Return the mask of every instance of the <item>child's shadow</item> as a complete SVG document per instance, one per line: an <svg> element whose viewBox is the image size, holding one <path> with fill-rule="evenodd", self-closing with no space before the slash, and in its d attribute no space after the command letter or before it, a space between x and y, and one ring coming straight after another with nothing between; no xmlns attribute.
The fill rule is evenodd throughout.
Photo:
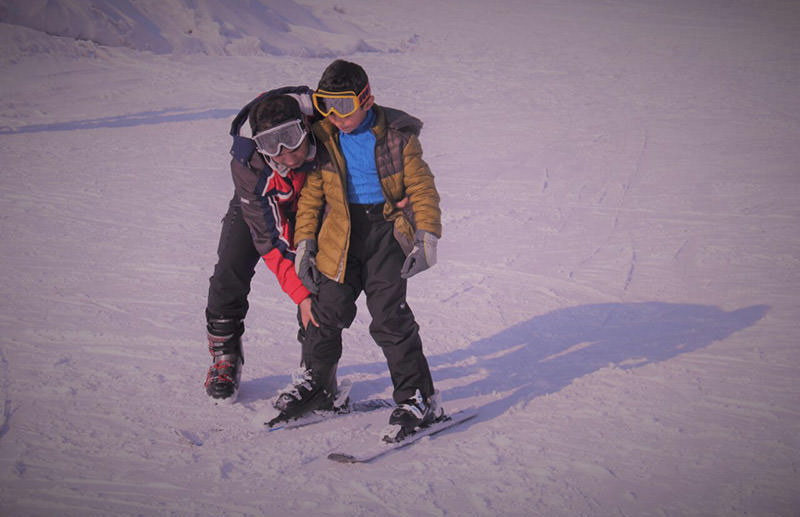
<svg viewBox="0 0 800 517"><path fill-rule="evenodd" d="M611 364L625 370L664 360L707 346L755 323L766 314L768 306L758 305L729 312L710 306L651 302L645 303L587 305L553 311L518 324L490 337L481 339L458 351L428 357L435 383L446 387L442 389L445 403L468 397L498 393L509 393L504 397L481 408L481 420L494 418L516 404L526 402L545 394L557 392L574 380ZM372 373L387 372L387 377L368 382L355 382L351 395L356 401L384 391L388 384L388 372L385 364L374 363L340 367L340 377L352 373Z"/></svg>

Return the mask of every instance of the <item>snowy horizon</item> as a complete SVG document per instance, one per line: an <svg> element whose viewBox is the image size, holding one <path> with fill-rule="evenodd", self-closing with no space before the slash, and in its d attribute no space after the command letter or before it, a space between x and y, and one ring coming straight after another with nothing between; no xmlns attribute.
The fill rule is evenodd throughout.
<svg viewBox="0 0 800 517"><path fill-rule="evenodd" d="M217 0L172 1L150 0L56 0L32 0L25 2L2 0L0 4L0 23L5 24L4 33L12 35L14 42L3 46L9 55L46 54L92 57L103 51L118 49L151 52L158 55L183 56L199 55L218 56L258 56L331 57L359 52L396 52L408 48L414 40L415 35L401 36L390 31L373 34L351 21L350 13L339 5L322 6L302 5L292 0L256 0L234 3Z"/></svg>
<svg viewBox="0 0 800 517"><path fill-rule="evenodd" d="M0 0L0 116L2 276L0 351L0 515L566 515L657 515L794 516L800 512L800 349L800 169L800 6L794 1L535 0L367 2L363 0L168 0ZM294 307L263 263L256 270L244 338L245 362L239 402L227 408L210 405L202 386L208 364L203 313L223 215L232 194L228 128L236 111L260 92L285 85L313 85L336 56L363 64L378 103L407 111L425 121L421 143L442 198L443 230L436 266L409 281L409 295L434 377L449 412L476 406L479 417L366 465L342 465L326 460L328 452L373 442L388 417L383 411L352 415L294 430L264 431L264 413L299 361ZM353 382L352 400L391 399L391 385L383 356L368 334L369 316L361 299L355 324L347 330L339 378Z"/></svg>

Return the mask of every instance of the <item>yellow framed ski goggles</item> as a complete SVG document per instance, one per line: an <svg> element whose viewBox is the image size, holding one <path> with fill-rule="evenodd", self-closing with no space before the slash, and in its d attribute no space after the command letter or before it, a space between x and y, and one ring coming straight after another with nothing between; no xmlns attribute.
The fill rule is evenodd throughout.
<svg viewBox="0 0 800 517"><path fill-rule="evenodd" d="M354 91L336 92L331 92L324 90L318 90L312 94L313 103L317 111L326 117L334 113L340 117L345 118L350 116L356 112L360 106L364 104L371 94L369 84L366 84L360 93L356 94Z"/></svg>

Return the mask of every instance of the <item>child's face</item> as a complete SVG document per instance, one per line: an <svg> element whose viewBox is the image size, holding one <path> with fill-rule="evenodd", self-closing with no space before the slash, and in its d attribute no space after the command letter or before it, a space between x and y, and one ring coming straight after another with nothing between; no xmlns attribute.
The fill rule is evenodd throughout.
<svg viewBox="0 0 800 517"><path fill-rule="evenodd" d="M348 134L357 128L367 116L370 109L374 103L374 97L370 96L353 114L347 117L341 117L334 112L331 113L327 118L341 131Z"/></svg>
<svg viewBox="0 0 800 517"><path fill-rule="evenodd" d="M298 168L304 164L309 152L309 138L306 136L300 146L293 150L283 149L280 154L272 158L276 162L285 167L292 169Z"/></svg>

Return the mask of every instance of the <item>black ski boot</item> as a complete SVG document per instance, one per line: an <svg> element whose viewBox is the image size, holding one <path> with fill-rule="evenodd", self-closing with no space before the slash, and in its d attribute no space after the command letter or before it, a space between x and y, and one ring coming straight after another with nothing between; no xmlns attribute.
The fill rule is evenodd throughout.
<svg viewBox="0 0 800 517"><path fill-rule="evenodd" d="M312 371L303 366L292 372L292 380L278 395L273 404L276 409L280 411L279 419L284 420L294 419L315 410L333 410L337 391L336 365Z"/></svg>
<svg viewBox="0 0 800 517"><path fill-rule="evenodd" d="M420 428L426 427L443 416L443 411L438 390L434 395L427 399L422 396L418 389L414 396L399 404L392 412L389 419L389 424L382 432L383 441L392 443L400 441Z"/></svg>
<svg viewBox="0 0 800 517"><path fill-rule="evenodd" d="M231 404L237 400L243 363L244 362L241 339L244 328L243 324L240 320L228 319L210 319L207 326L208 340L208 348L212 358L212 364L208 370L205 382L205 391L215 404Z"/></svg>

